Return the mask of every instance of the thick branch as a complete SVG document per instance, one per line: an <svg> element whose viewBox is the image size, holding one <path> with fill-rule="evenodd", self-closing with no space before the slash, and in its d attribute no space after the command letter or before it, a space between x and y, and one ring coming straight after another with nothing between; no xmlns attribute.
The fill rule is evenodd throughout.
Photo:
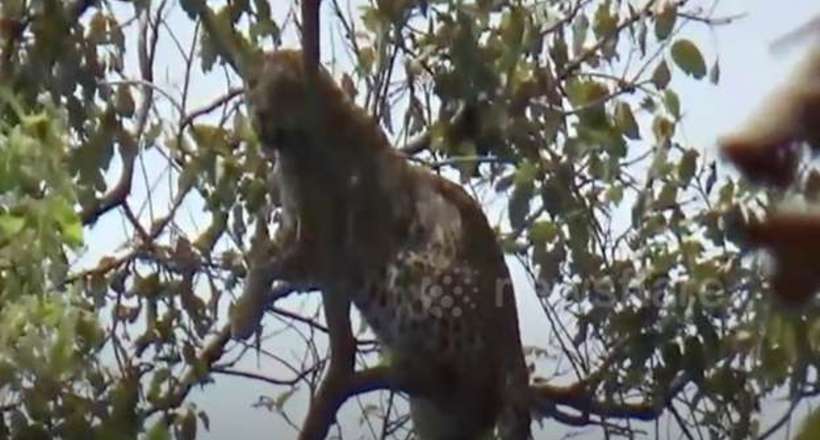
<svg viewBox="0 0 820 440"><path fill-rule="evenodd" d="M198 365L194 365L189 368L180 381L174 392L169 395L159 404L148 412L148 416L156 412L178 407L183 403L193 386L204 381L208 376L211 367L224 353L231 334L229 325L225 325L220 329L215 338L208 343L197 358Z"/></svg>
<svg viewBox="0 0 820 440"><path fill-rule="evenodd" d="M311 403L311 407L299 437L300 440L320 440L324 439L335 420L336 413L347 399L356 395L383 389L397 389L397 385L388 367L375 367L355 373L341 380L335 379L329 374Z"/></svg>
<svg viewBox="0 0 820 440"><path fill-rule="evenodd" d="M213 366L222 356L225 352L225 347L231 339L231 329L230 324L226 324L218 331L216 335L203 349L197 357L196 363L189 368L171 394L165 397L162 402L148 412L149 416L155 412L177 407L182 404L193 386L202 383L208 378ZM292 286L283 284L272 290L269 295L271 300L280 299L298 290Z"/></svg>
<svg viewBox="0 0 820 440"><path fill-rule="evenodd" d="M326 376L323 380L316 395L311 402L310 408L299 437L300 440L320 440L325 438L338 409L351 393L350 388L356 375L354 371L356 346L350 322L350 312L351 304L349 298L337 292L323 291L322 303L328 328L331 357Z"/></svg>
<svg viewBox="0 0 820 440"><path fill-rule="evenodd" d="M429 149L431 144L431 135L429 131L425 131L425 132L409 141L406 145L400 148L401 152L408 156L413 156L421 152Z"/></svg>
<svg viewBox="0 0 820 440"><path fill-rule="evenodd" d="M590 415L595 415L605 418L613 418L647 420L657 419L670 404L673 398L681 392L690 381L689 374L683 373L674 381L665 395L656 398L655 402L639 403L627 403L601 402L594 397L594 391L583 382L564 387L545 384L532 386L533 400L541 411L550 416L556 404L570 407L580 412L586 417Z"/></svg>
<svg viewBox="0 0 820 440"><path fill-rule="evenodd" d="M583 426L599 422L591 421L590 416L594 415L604 419L632 419L648 421L657 419L671 403L673 398L680 393L691 379L688 374L682 373L672 384L667 392L652 403L625 403L603 402L596 399L589 381L582 381L569 386L557 386L545 384L531 385L530 390L535 411L543 416L553 418L562 423L574 426ZM309 414L303 426L300 440L324 439L334 422L336 413L346 400L356 395L373 391L388 389L405 392L412 391L389 367L376 367L351 374L347 376L341 375L337 377L329 374L314 397ZM579 415L571 415L557 409L557 405L569 407L579 412Z"/></svg>
<svg viewBox="0 0 820 440"><path fill-rule="evenodd" d="M96 222L97 219L109 211L121 205L129 195L131 190L134 167L137 154L136 148L121 146L120 151L123 163L123 170L117 183L112 190L96 201L84 209L81 214L81 218L84 225L90 225Z"/></svg>
<svg viewBox="0 0 820 440"><path fill-rule="evenodd" d="M431 146L432 138L430 130L427 130L409 141L404 146L399 148L400 152L407 156L413 156L423 151L429 150ZM452 117L449 122L450 125L457 126L464 124L468 115L467 105L460 108Z"/></svg>
<svg viewBox="0 0 820 440"><path fill-rule="evenodd" d="M302 16L302 47L303 61L306 74L311 77L316 74L320 61L320 10L321 0L302 0L301 8Z"/></svg>

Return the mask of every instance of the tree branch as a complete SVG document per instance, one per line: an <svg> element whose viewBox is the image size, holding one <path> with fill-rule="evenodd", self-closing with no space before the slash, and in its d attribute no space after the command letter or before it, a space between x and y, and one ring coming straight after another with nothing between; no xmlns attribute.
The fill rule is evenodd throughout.
<svg viewBox="0 0 820 440"><path fill-rule="evenodd" d="M320 10L321 0L302 0L301 6L302 20L302 49L303 61L305 72L308 77L313 77L318 70L320 62Z"/></svg>
<svg viewBox="0 0 820 440"><path fill-rule="evenodd" d="M544 415L551 416L556 404L570 407L580 412L587 417L592 414L605 418L635 419L645 421L657 419L671 403L672 399L684 389L691 379L687 373L682 373L673 382L666 394L657 399L655 403L625 403L601 402L594 398L594 390L588 386L589 381L584 381L565 387L545 384L532 386L533 400Z"/></svg>
<svg viewBox="0 0 820 440"><path fill-rule="evenodd" d="M346 400L356 395L378 390L393 389L401 391L391 372L389 367L381 366L360 371L340 380L333 378L329 375L324 381L319 391L311 402L311 407L299 437L300 440L321 440L325 438L330 428L335 421L336 413Z"/></svg>
<svg viewBox="0 0 820 440"><path fill-rule="evenodd" d="M163 399L161 403L149 410L145 416L149 416L157 412L177 407L182 404L193 386L205 382L212 370L213 365L220 359L225 352L225 347L231 339L231 324L226 324L217 332L215 336L203 349L197 357L196 363L189 368L173 391ZM295 286L283 284L272 290L269 295L272 300L283 298L298 290Z"/></svg>
<svg viewBox="0 0 820 440"><path fill-rule="evenodd" d="M94 223L103 215L109 211L121 205L128 196L131 190L134 168L137 152L135 147L126 147L121 144L120 149L123 165L123 170L117 183L110 192L106 194L101 198L96 200L82 211L80 215L84 225L90 225Z"/></svg>

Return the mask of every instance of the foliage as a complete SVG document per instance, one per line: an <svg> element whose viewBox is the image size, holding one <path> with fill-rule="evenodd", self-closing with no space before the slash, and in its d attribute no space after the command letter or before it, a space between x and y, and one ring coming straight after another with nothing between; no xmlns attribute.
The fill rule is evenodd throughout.
<svg viewBox="0 0 820 440"><path fill-rule="evenodd" d="M761 216L782 194L758 190L726 172L706 149L688 144L680 134L687 102L675 89L688 80L719 79L719 68L686 33L686 26L720 23L684 1L360 1L361 8L326 0L323 21L344 45L323 58L337 60L344 88L383 125L398 148L417 162L457 179L477 193L505 204L497 230L510 259L523 268L542 305L550 345L527 350L543 397L542 416L577 425L596 425L610 434L629 435L632 420L664 419L686 435L743 438L761 434L759 405L770 396L804 397L816 389L815 357L820 339L815 306L784 313L761 294L769 287L759 258L746 253L740 225ZM214 9L199 1L62 2L10 0L0 8L0 82L9 86L0 115L0 271L0 388L8 386L0 423L13 438L100 437L192 438L210 421L189 399L190 389L232 374L270 385L258 405L289 418L289 399L298 390L314 390L325 361L318 311L273 305L257 346L259 359L291 373L281 378L243 369L249 346L227 338L227 306L240 289L251 244L249 231L276 224L276 202L269 190L270 165L264 160L239 97L241 82L223 56L230 49L248 55L280 45L294 34L295 7L262 0L234 1ZM404 435L410 427L391 397L364 407L362 420L382 420L383 437ZM111 217L124 223L120 248L70 261L95 243L111 241ZM374 342L359 331L360 363L375 363ZM280 344L297 336L299 355L287 356ZM575 389L552 386L552 378L578 381ZM562 366L560 377L545 377L554 365Z"/></svg>
<svg viewBox="0 0 820 440"><path fill-rule="evenodd" d="M0 432L3 438L50 438L57 433L65 438L85 438L93 423L109 419L108 408L103 406L94 414L95 398L106 397L107 380L98 358L105 336L98 323L93 303L82 297L77 286L66 279L68 268L67 251L82 244L82 225L74 207L76 200L73 183L64 165L68 144L63 115L51 105L39 106L37 110L27 110L7 90L3 90L0 108L0 220L0 365L0 388L6 389L11 398L3 407L6 414L0 421Z"/></svg>

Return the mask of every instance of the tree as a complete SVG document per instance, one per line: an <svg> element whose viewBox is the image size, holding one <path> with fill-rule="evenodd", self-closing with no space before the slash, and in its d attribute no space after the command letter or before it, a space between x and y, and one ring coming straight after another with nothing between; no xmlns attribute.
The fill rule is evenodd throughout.
<svg viewBox="0 0 820 440"><path fill-rule="evenodd" d="M528 349L542 422L598 427L610 434L628 435L639 428L630 421L663 419L686 437L766 437L784 425L799 400L816 393L815 359L820 338L816 306L788 311L769 300L762 260L749 255L743 225L755 222L784 196L717 169L723 165L676 134L685 108L670 79L719 81L718 61L708 62L685 32L686 25L726 25L732 18L711 17L684 0L618 1L376 1L353 7L342 1L327 0L323 7L324 58L350 96L379 121L407 157L459 181L504 214L496 229L510 261L523 268L550 324L550 346ZM210 419L189 400L189 392L229 374L263 382L272 389L259 404L287 417L289 397L300 390L315 390L325 364L324 327L318 314L272 303L255 345L229 340L228 305L243 287L253 231L274 207L267 181L269 171L241 99L240 66L225 55L275 48L299 33L298 5L236 0L215 8L198 1L11 1L4 1L0 21L0 84L4 84L0 115L3 196L0 200L0 388L5 389L0 431L9 438L118 438L135 436L192 438ZM386 391L363 407L362 418L375 421L383 437L404 437L410 430L399 396ZM786 394L794 404L772 427L761 427L759 409L765 398ZM261 361L292 369L290 378L274 377L236 367L243 357L255 352ZM84 255L84 248L106 240L113 220L122 222L122 245L102 255ZM378 364L377 343L361 330L357 342L362 366ZM275 351L282 330L301 337L300 356L289 357ZM559 372L546 378L548 365ZM358 391L378 388L367 382Z"/></svg>

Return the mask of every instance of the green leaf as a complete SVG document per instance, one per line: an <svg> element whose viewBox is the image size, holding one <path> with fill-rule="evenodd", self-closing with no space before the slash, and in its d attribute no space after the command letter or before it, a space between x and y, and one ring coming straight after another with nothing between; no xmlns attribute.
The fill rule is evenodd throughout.
<svg viewBox="0 0 820 440"><path fill-rule="evenodd" d="M594 19L593 30L595 35L599 41L604 38L608 37L612 34L617 31L618 20L617 16L613 15L610 10L609 2L602 2L598 7L595 13Z"/></svg>
<svg viewBox="0 0 820 440"><path fill-rule="evenodd" d="M205 411L199 411L197 414L201 422L207 431L210 431L210 421L209 417Z"/></svg>
<svg viewBox="0 0 820 440"><path fill-rule="evenodd" d="M642 225L644 216L646 209L646 197L644 193L640 193L636 199L631 210L631 224L633 228L638 228Z"/></svg>
<svg viewBox="0 0 820 440"><path fill-rule="evenodd" d="M271 19L271 10L270 5L268 0L254 0L254 4L257 16L263 19Z"/></svg>
<svg viewBox="0 0 820 440"><path fill-rule="evenodd" d="M666 62L667 61L662 61L656 68L654 71L651 79L653 83L658 90L662 90L666 88L669 83L671 79L671 73Z"/></svg>
<svg viewBox="0 0 820 440"><path fill-rule="evenodd" d="M180 5L187 15L189 19L196 19L200 12L205 7L206 1L204 0L180 0Z"/></svg>
<svg viewBox="0 0 820 440"><path fill-rule="evenodd" d="M678 187L674 184L670 182L665 184L662 188L656 199L654 201L654 208L657 210L662 210L667 209L672 207L676 204Z"/></svg>
<svg viewBox="0 0 820 440"><path fill-rule="evenodd" d="M615 111L615 123L619 130L628 138L635 140L640 139L640 135L639 128L632 111L630 105L624 102L618 102Z"/></svg>
<svg viewBox="0 0 820 440"><path fill-rule="evenodd" d="M530 208L530 202L533 196L534 186L531 182L520 184L516 184L508 203L508 212L511 225L513 229L519 229L523 227Z"/></svg>
<svg viewBox="0 0 820 440"><path fill-rule="evenodd" d="M537 168L532 162L525 160L519 166L516 172L514 179L514 184L519 185L532 184L537 176Z"/></svg>
<svg viewBox="0 0 820 440"><path fill-rule="evenodd" d="M196 183L202 170L198 161L193 161L193 160L186 164L179 176L177 183L177 190L182 193L187 193Z"/></svg>
<svg viewBox="0 0 820 440"><path fill-rule="evenodd" d="M565 40L559 36L555 40L553 44L550 49L550 56L553 61L557 67L562 67L567 63L568 59L568 50L567 45Z"/></svg>
<svg viewBox="0 0 820 440"><path fill-rule="evenodd" d="M705 366L705 357L702 343L698 337L694 336L690 336L686 338L684 345L684 365L688 372L698 377L702 377L703 370Z"/></svg>
<svg viewBox="0 0 820 440"><path fill-rule="evenodd" d="M55 220L66 243L71 246L78 246L82 244L83 240L83 226L80 217L66 199L55 199L49 206L49 215Z"/></svg>
<svg viewBox="0 0 820 440"><path fill-rule="evenodd" d="M666 40L671 33L675 24L677 16L677 8L669 2L667 2L661 11L656 15L655 22L655 32L656 38L660 41Z"/></svg>
<svg viewBox="0 0 820 440"><path fill-rule="evenodd" d="M709 73L709 78L711 83L716 85L719 83L720 77L720 68L719 61L717 60L716 59Z"/></svg>
<svg viewBox="0 0 820 440"><path fill-rule="evenodd" d="M265 18L257 21L250 26L249 33L251 40L255 42L261 37L265 37L270 36L276 45L281 44L281 31L277 24L271 18Z"/></svg>
<svg viewBox="0 0 820 440"><path fill-rule="evenodd" d="M25 219L26 218L9 214L2 214L0 217L0 229L4 235L9 236L13 236L19 233L23 228L25 224Z"/></svg>
<svg viewBox="0 0 820 440"><path fill-rule="evenodd" d="M814 410L803 422L799 434L795 438L795 440L812 440L820 438L820 410Z"/></svg>
<svg viewBox="0 0 820 440"><path fill-rule="evenodd" d="M217 48L213 40L215 38L207 32L202 32L200 40L200 59L202 71L206 73L210 72L217 59L218 53Z"/></svg>
<svg viewBox="0 0 820 440"><path fill-rule="evenodd" d="M75 247L82 245L83 241L83 227L82 223L78 217L75 221L62 224L62 232L63 238L69 246Z"/></svg>
<svg viewBox="0 0 820 440"><path fill-rule="evenodd" d="M667 89L664 93L664 104L668 112L676 119L680 119L680 101L678 95L674 91Z"/></svg>
<svg viewBox="0 0 820 440"><path fill-rule="evenodd" d="M106 35L108 19L101 11L97 11L90 21L88 29L88 33L87 38L92 42L96 43L104 41Z"/></svg>
<svg viewBox="0 0 820 440"><path fill-rule="evenodd" d="M607 190L606 194L607 200L615 205L619 205L623 199L624 191L623 187L619 185L613 185Z"/></svg>
<svg viewBox="0 0 820 440"><path fill-rule="evenodd" d="M682 186L686 186L694 176L696 171L697 161L699 154L696 150L690 149L684 154L678 166L678 177Z"/></svg>
<svg viewBox="0 0 820 440"><path fill-rule="evenodd" d="M597 103L609 95L609 91L605 84L593 81L579 81L575 80L570 82L567 88L567 94L571 104L575 107L579 107L586 106Z"/></svg>
<svg viewBox="0 0 820 440"><path fill-rule="evenodd" d="M167 426L163 420L161 420L156 423L153 426L146 434L146 440L171 440L171 436Z"/></svg>
<svg viewBox="0 0 820 440"><path fill-rule="evenodd" d="M700 51L694 43L687 39L682 39L675 42L671 49L671 54L673 59L681 70L697 79L703 78L706 74L706 66L705 61Z"/></svg>
<svg viewBox="0 0 820 440"><path fill-rule="evenodd" d="M681 363L683 358L680 346L677 342L673 341L669 341L663 345L662 350L662 357L666 366L675 371L679 370Z"/></svg>
<svg viewBox="0 0 820 440"><path fill-rule="evenodd" d="M162 288L159 276L159 273L155 272L145 277L139 276L135 276L134 287L134 291L139 295L146 298L153 298L161 292Z"/></svg>
<svg viewBox="0 0 820 440"><path fill-rule="evenodd" d="M227 130L218 126L206 124L195 124L190 126L191 133L198 146L204 150L213 150L219 154L228 155L232 149L228 140L230 136Z"/></svg>
<svg viewBox="0 0 820 440"><path fill-rule="evenodd" d="M170 371L166 368L161 368L152 376L146 397L149 402L159 402L163 395L162 396L163 387L168 379L171 375Z"/></svg>
<svg viewBox="0 0 820 440"><path fill-rule="evenodd" d="M575 55L582 53L587 37L589 25L589 20L585 14L582 13L577 16L572 25L573 37L573 52Z"/></svg>
<svg viewBox="0 0 820 440"><path fill-rule="evenodd" d="M115 100L115 109L117 113L126 118L133 116L136 106L129 87L125 85L120 85L117 90Z"/></svg>
<svg viewBox="0 0 820 440"><path fill-rule="evenodd" d="M538 221L533 224L529 231L530 239L535 243L540 243L542 244L551 242L557 235L559 231L558 227L555 223L548 221Z"/></svg>
<svg viewBox="0 0 820 440"><path fill-rule="evenodd" d="M506 11L502 19L499 29L503 43L510 49L515 50L521 45L526 25L526 19L525 14L522 9L513 7Z"/></svg>
<svg viewBox="0 0 820 440"><path fill-rule="evenodd" d="M652 127L653 133L659 143L667 141L673 137L675 130L675 123L665 117L660 116L656 116L653 121Z"/></svg>
<svg viewBox="0 0 820 440"><path fill-rule="evenodd" d="M179 422L179 431L178 440L195 440L197 435L197 421L196 416L193 411L189 409L182 418Z"/></svg>
<svg viewBox="0 0 820 440"><path fill-rule="evenodd" d="M580 124L586 128L605 131L609 128L604 102L609 96L609 91L605 84L593 81L582 81L572 80L567 87L567 94L570 101L574 108L579 109Z"/></svg>
<svg viewBox="0 0 820 440"><path fill-rule="evenodd" d="M647 40L648 28L644 21L639 21L638 26L637 37L636 37L639 49L642 57L646 56L646 44Z"/></svg>

